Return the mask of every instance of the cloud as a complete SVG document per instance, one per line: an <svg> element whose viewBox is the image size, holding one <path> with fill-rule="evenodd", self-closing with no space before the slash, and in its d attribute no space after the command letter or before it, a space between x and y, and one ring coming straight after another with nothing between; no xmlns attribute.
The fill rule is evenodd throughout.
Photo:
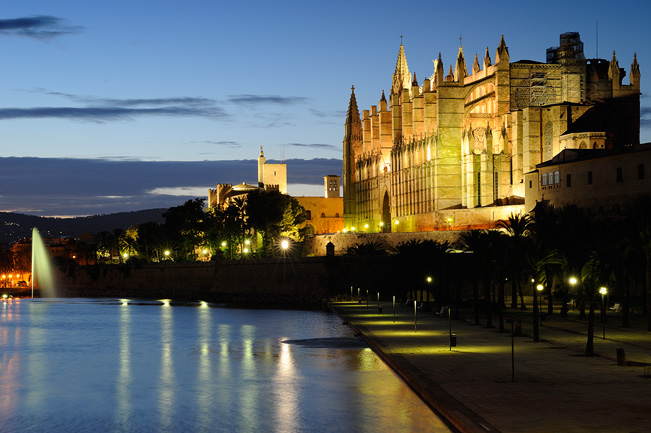
<svg viewBox="0 0 651 433"><path fill-rule="evenodd" d="M236 183L246 182L254 185L257 181L257 160L204 161L177 162L100 159L32 158L0 157L0 184L2 188L0 199L0 211L14 211L42 216L65 215L95 215L127 211L178 206L188 199L207 196L208 188L220 183ZM292 184L323 185L323 176L330 174L341 174L342 161L335 159L291 159L286 161L288 169L288 184Z"/></svg>
<svg viewBox="0 0 651 433"><path fill-rule="evenodd" d="M276 95L263 95L241 94L239 95L230 95L227 97L229 102L241 105L252 105L265 104L282 105L284 106L301 104L309 100L305 97L288 97Z"/></svg>
<svg viewBox="0 0 651 433"><path fill-rule="evenodd" d="M63 19L51 16L33 16L31 17L9 19L0 19L0 35L17 36L28 37L36 39L51 39L60 36L82 32L83 27L79 26L66 26Z"/></svg>
<svg viewBox="0 0 651 433"><path fill-rule="evenodd" d="M313 108L308 108L309 112L316 117L321 118L326 117L330 117L334 118L339 119L345 118L347 113L345 110L340 110L326 111L320 110Z"/></svg>
<svg viewBox="0 0 651 433"><path fill-rule="evenodd" d="M232 141L215 141L206 140L202 141L195 141L191 143L207 144L221 146L225 146L233 148L240 148L243 146L241 143Z"/></svg>
<svg viewBox="0 0 651 433"><path fill-rule="evenodd" d="M86 106L77 107L73 106L43 107L15 108L0 108L0 120L15 119L46 119L50 118L99 122L122 120L131 120L136 117L150 116L202 117L216 120L230 118L229 114L224 110L216 105L216 101L212 99L199 97L136 98L128 99L104 98L99 97L58 92L40 88L23 91L61 97Z"/></svg>
<svg viewBox="0 0 651 433"><path fill-rule="evenodd" d="M341 146L337 146L329 144L321 144L315 143L311 144L297 143L287 143L286 145L288 146L306 148L312 148L330 150L335 150L339 151L341 150Z"/></svg>
<svg viewBox="0 0 651 433"><path fill-rule="evenodd" d="M640 126L643 127L647 127L651 126L651 107L641 107L640 110Z"/></svg>
<svg viewBox="0 0 651 433"><path fill-rule="evenodd" d="M20 108L0 108L0 120L19 119L49 119L54 118L59 119L80 120L100 122L119 120L129 120L135 117L148 116L205 117L215 119L222 119L231 117L219 107L214 107L183 105L170 105L161 107L137 108L130 108L126 106L67 107L42 107Z"/></svg>
<svg viewBox="0 0 651 433"><path fill-rule="evenodd" d="M207 190L213 186L206 186L192 187L188 186L174 187L158 187L145 192L152 195L160 195L189 197L190 196L195 197L199 197L207 195Z"/></svg>

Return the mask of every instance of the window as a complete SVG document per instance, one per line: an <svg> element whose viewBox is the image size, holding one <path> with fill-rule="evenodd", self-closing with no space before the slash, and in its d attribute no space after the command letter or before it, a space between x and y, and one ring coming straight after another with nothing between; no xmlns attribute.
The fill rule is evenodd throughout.
<svg viewBox="0 0 651 433"><path fill-rule="evenodd" d="M560 184L560 172L558 171L557 170L554 174L554 184Z"/></svg>
<svg viewBox="0 0 651 433"><path fill-rule="evenodd" d="M644 179L645 175L644 164L638 164L638 180L640 180Z"/></svg>
<svg viewBox="0 0 651 433"><path fill-rule="evenodd" d="M617 167L616 170L616 182L622 182L623 180L623 172L622 167Z"/></svg>
<svg viewBox="0 0 651 433"><path fill-rule="evenodd" d="M542 186L546 186L548 183L548 177L546 173L545 173L543 174L542 175Z"/></svg>
<svg viewBox="0 0 651 433"><path fill-rule="evenodd" d="M571 187L571 174L567 174L566 177L566 185L567 187Z"/></svg>
<svg viewBox="0 0 651 433"><path fill-rule="evenodd" d="M532 186L532 182L530 179L529 183L529 187L531 190Z"/></svg>
<svg viewBox="0 0 651 433"><path fill-rule="evenodd" d="M310 220L312 219L311 215L311 211L310 210L306 210L306 220Z"/></svg>
<svg viewBox="0 0 651 433"><path fill-rule="evenodd" d="M336 213L335 216L337 218L341 217L340 216L339 213Z"/></svg>
<svg viewBox="0 0 651 433"><path fill-rule="evenodd" d="M325 213L321 213L321 218L325 218Z"/></svg>
<svg viewBox="0 0 651 433"><path fill-rule="evenodd" d="M592 177L592 171L588 171L587 176L587 181L588 185L591 185L593 180Z"/></svg>

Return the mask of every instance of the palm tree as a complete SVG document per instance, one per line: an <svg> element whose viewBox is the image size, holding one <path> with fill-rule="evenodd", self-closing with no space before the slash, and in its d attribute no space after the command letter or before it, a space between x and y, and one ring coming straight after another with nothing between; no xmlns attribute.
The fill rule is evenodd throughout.
<svg viewBox="0 0 651 433"><path fill-rule="evenodd" d="M533 281L543 285L543 287L552 285L557 272L556 270L565 264L565 258L554 248L547 244L540 238L537 237L535 238L527 238L525 244L525 255ZM538 320L535 316L533 321L534 335L534 341L538 341ZM535 300L536 293L533 294Z"/></svg>
<svg viewBox="0 0 651 433"><path fill-rule="evenodd" d="M121 251L123 246L125 233L124 229L120 228L114 228L113 233L113 240L115 249L118 256L118 261L121 265L122 261L122 255Z"/></svg>
<svg viewBox="0 0 651 433"><path fill-rule="evenodd" d="M495 263L493 255L499 233L493 230L478 230L474 229L460 235L456 245L472 254L472 272L471 277L473 292L474 320L476 325L480 325L479 310L479 282L481 277L484 294L484 301L487 306L487 320L486 327L492 327L492 299L491 294L495 271Z"/></svg>
<svg viewBox="0 0 651 433"><path fill-rule="evenodd" d="M614 272L611 259L611 250L607 241L600 244L591 252L588 260L582 269L581 277L583 282L589 302L588 329L585 356L594 356L594 351L593 340L594 334L595 298L597 295L597 288L603 285L608 286L613 280Z"/></svg>
<svg viewBox="0 0 651 433"><path fill-rule="evenodd" d="M520 284L522 275L526 269L526 263L524 259L524 240L532 235L533 231L533 221L529 215L511 214L507 221L498 221L498 227L505 229L510 241L506 244L507 252L507 260L510 265L509 272L511 279L512 288L511 297L511 308L515 309L518 305L518 286L520 286L520 297L522 301L522 306L524 309L524 303Z"/></svg>

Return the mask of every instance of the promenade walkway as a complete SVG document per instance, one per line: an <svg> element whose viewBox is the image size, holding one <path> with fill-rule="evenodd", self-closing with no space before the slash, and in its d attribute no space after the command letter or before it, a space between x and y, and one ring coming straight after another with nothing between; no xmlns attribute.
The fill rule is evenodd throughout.
<svg viewBox="0 0 651 433"><path fill-rule="evenodd" d="M594 349L598 356L585 358L587 321L577 319L578 312L571 312L568 319L548 315L540 330L541 342L533 342L531 311L514 312L522 323L522 336L514 337L514 362L512 358L510 324L506 325L507 332L475 325L470 320L451 320L437 316L432 312L418 312L415 327L413 306L397 306L394 324L392 303L381 302L383 314L378 314L377 303L338 302L331 304L332 309L369 343L378 354L427 402L461 432L569 432L610 432L651 433L651 367L639 365L623 367L616 364L616 348L624 348L628 361L651 364L651 333L646 332L646 319L638 317L632 319L632 328L622 328L620 314L609 312L604 341L598 313L594 332ZM449 350L449 325L457 338L457 346Z"/></svg>

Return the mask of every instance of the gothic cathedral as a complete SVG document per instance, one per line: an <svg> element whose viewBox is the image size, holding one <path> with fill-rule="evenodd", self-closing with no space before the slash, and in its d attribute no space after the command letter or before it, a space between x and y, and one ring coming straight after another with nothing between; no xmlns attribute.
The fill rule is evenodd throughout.
<svg viewBox="0 0 651 433"><path fill-rule="evenodd" d="M545 63L526 60L511 62L508 49L502 36L493 63L487 48L481 63L476 54L469 74L462 47L446 75L441 57L434 61L434 72L419 85L415 74L410 74L402 42L400 46L388 101L383 91L379 104L359 113L353 86L347 114L343 149L344 230L353 230L369 225L367 231L421 231L489 227L513 213L524 213L524 175L565 149L611 149L639 144L640 96L640 71L635 55L629 73L629 84L622 83L626 73L619 65L614 52L611 60L585 58L579 33L565 33L560 36L560 46L547 49Z"/></svg>

